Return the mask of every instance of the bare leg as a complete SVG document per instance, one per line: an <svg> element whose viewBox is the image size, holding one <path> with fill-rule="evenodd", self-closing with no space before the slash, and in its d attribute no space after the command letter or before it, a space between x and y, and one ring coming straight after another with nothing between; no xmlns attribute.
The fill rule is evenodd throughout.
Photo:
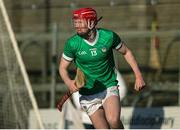
<svg viewBox="0 0 180 130"><path fill-rule="evenodd" d="M96 129L109 129L110 128L106 119L104 110L105 109L101 108L99 109L94 113L90 116L89 116L93 124Z"/></svg>
<svg viewBox="0 0 180 130"><path fill-rule="evenodd" d="M120 119L121 108L120 103L120 98L117 96L111 96L107 98L103 105L105 111L105 115L108 122L110 126L110 128L115 129L124 129L124 127Z"/></svg>

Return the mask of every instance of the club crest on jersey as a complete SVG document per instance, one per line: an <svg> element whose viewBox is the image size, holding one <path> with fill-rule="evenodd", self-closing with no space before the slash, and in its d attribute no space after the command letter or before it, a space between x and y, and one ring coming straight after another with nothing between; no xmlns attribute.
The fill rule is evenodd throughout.
<svg viewBox="0 0 180 130"><path fill-rule="evenodd" d="M106 52L108 50L104 47L100 50L102 50L102 52Z"/></svg>

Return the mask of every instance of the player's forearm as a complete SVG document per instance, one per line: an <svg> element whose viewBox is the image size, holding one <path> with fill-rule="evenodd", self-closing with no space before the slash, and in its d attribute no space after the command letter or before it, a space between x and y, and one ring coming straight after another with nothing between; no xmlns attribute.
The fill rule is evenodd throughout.
<svg viewBox="0 0 180 130"><path fill-rule="evenodd" d="M134 73L136 77L137 79L137 77L141 76L141 72L140 71L137 63L131 51L129 49L124 56L126 60L131 67L134 72Z"/></svg>
<svg viewBox="0 0 180 130"><path fill-rule="evenodd" d="M68 74L68 70L67 69L70 63L71 62L68 62L62 58L61 59L61 60L59 68L59 73L62 79L67 86L68 86L68 84L71 80Z"/></svg>
<svg viewBox="0 0 180 130"><path fill-rule="evenodd" d="M69 77L68 72L66 69L59 69L59 72L62 79L67 86L68 84L71 80Z"/></svg>

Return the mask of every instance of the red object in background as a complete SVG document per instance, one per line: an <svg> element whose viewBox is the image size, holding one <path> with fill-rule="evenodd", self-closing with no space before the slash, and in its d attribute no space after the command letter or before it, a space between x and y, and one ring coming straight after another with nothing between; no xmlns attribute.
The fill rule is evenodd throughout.
<svg viewBox="0 0 180 130"><path fill-rule="evenodd" d="M155 36L154 40L154 44L156 49L159 49L160 45L160 40L158 36Z"/></svg>

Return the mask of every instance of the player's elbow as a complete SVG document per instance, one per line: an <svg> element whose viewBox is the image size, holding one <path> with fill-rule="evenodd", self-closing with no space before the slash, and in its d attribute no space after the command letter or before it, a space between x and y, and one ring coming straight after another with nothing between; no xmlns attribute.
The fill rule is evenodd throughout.
<svg viewBox="0 0 180 130"><path fill-rule="evenodd" d="M123 54L124 56L127 55L132 55L132 53L130 49L126 48Z"/></svg>
<svg viewBox="0 0 180 130"><path fill-rule="evenodd" d="M65 73L63 72L68 70L67 69L71 62L69 61L67 61L62 57L60 61L59 67L59 71L60 75L61 73Z"/></svg>
<svg viewBox="0 0 180 130"><path fill-rule="evenodd" d="M66 69L66 67L64 63L63 58L61 58L59 65L59 73L60 75L62 71Z"/></svg>

